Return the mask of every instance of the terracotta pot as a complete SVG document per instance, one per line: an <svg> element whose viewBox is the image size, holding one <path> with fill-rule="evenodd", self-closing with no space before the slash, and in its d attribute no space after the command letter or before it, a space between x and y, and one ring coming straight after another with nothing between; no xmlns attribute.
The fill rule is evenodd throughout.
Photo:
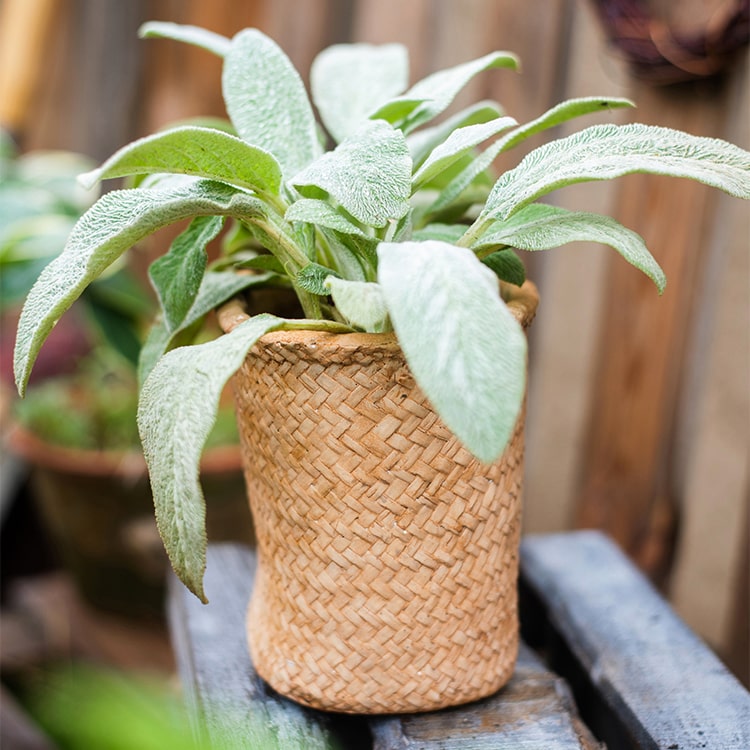
<svg viewBox="0 0 750 750"><path fill-rule="evenodd" d="M70 449L46 442L21 427L15 427L9 435L9 448L29 464L32 490L40 517L66 568L71 573L79 591L89 603L101 609L133 617L161 617L164 606L165 584L168 562L155 524L152 498L144 458L140 452L102 452ZM254 543L254 535L243 482L239 446L229 446L208 451L201 466L201 478L207 500L207 525L210 539Z"/></svg>
<svg viewBox="0 0 750 750"><path fill-rule="evenodd" d="M297 330L264 335L235 378L235 394L249 496L258 538L259 563L248 615L248 642L256 670L276 690L308 706L342 712L390 713L428 710L469 702L497 691L512 675L518 646L517 581L523 451L523 414L505 454L492 466L483 466L464 449L441 422L413 380L393 334L328 334ZM533 285L512 291L509 304L524 325L531 323L538 299Z"/></svg>

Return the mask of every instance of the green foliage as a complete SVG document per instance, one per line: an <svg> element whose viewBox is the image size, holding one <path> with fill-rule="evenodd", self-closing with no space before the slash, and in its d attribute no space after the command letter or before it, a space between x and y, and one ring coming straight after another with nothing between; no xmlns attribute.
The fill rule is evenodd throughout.
<svg viewBox="0 0 750 750"><path fill-rule="evenodd" d="M433 124L472 78L492 68L516 68L518 61L513 54L500 51L431 75L407 89L408 61L402 46L340 45L320 53L311 70L312 98L335 147L325 151L312 107L299 74L276 44L256 29L243 30L230 40L196 28L159 23L145 26L144 35L167 37L203 47L224 58L222 86L231 126L186 125L134 142L83 178L86 183L113 176L138 176L138 187L104 195L73 228L65 250L40 276L28 299L20 322L15 367L21 392L45 336L68 306L132 244L161 227L186 218L194 222L151 270L163 310L142 352L139 424L150 469L160 529L176 571L200 597L205 556L204 512L197 465L223 386L260 336L273 329L395 331L414 376L446 424L476 457L489 463L503 451L520 410L525 386L526 346L524 335L502 300L498 280L520 284L526 275L516 250L543 250L576 240L605 242L664 289L664 275L640 238L608 217L566 211L538 202L552 191L580 181L608 179L638 171L696 179L736 196L750 198L750 154L730 144L657 127L597 125L537 148L497 180L489 171L496 157L538 133L585 114L632 105L628 100L592 97L563 102L529 123L517 124L496 102L480 102ZM293 287L306 316L304 320L258 315L228 335L192 348L174 348L211 307L249 285ZM235 224L217 264L206 265L204 246L224 218Z"/></svg>

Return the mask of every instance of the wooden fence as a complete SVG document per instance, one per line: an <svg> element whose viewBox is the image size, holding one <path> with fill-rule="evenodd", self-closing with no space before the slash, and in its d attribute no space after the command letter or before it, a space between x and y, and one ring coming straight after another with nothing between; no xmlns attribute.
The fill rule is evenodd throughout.
<svg viewBox="0 0 750 750"><path fill-rule="evenodd" d="M677 609L747 681L748 509L750 502L750 336L750 218L746 204L693 183L638 175L610 184L596 183L568 188L553 197L561 206L610 213L643 236L669 276L667 291L660 298L651 283L607 249L574 245L552 254L528 257L528 270L541 289L542 305L532 335L525 528L532 532L596 526L607 531L671 598ZM522 56L522 74L496 70L478 78L464 99L495 98L519 121L529 120L566 96L625 95L635 100L639 109L599 118L622 123L630 119L728 139L749 148L750 87L747 52L740 54L723 78L660 88L635 76L621 54L608 41L590 0L127 0L0 0L0 113L26 148L68 148L103 158L125 142L180 117L222 113L218 62L210 54L165 41L137 41L136 30L142 21L156 19L198 24L229 36L244 26L257 26L277 40L304 74L317 51L337 41L402 42L410 48L413 79L495 49L510 49ZM733 4L724 0L651 0L657 31L688 34L715 28Z"/></svg>

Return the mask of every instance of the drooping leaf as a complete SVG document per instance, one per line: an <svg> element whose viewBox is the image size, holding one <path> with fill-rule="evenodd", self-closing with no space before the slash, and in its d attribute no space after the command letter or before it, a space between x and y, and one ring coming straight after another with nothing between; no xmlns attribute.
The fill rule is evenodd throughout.
<svg viewBox="0 0 750 750"><path fill-rule="evenodd" d="M433 212L441 211L455 200L473 181L477 176L487 170L500 153L507 151L532 136L580 116L608 110L634 106L630 100L618 98L584 97L565 101L548 110L539 117L518 127L486 148L484 152L451 181L441 193L430 209Z"/></svg>
<svg viewBox="0 0 750 750"><path fill-rule="evenodd" d="M481 225L495 218L502 220L551 191L579 182L610 179L637 172L641 172L689 178L720 189L735 197L750 198L750 153L734 145L717 139L695 136L668 128L638 124L623 125L598 125L590 127L565 138L548 143L529 153L517 167L503 174L495 185L477 222Z"/></svg>
<svg viewBox="0 0 750 750"><path fill-rule="evenodd" d="M376 45L364 44L341 44L324 49L314 60L310 72L310 79L312 96L325 126L336 142L340 142L355 132L375 109L387 101L404 91L408 84L408 54L406 48L399 44Z"/></svg>
<svg viewBox="0 0 750 750"><path fill-rule="evenodd" d="M230 333L204 344L176 349L166 354L155 366L142 389L138 413L138 423L150 477L158 527L174 570L186 586L202 601L206 601L202 582L206 561L205 503L199 480L199 464L204 445L216 419L221 393L229 379L241 365L250 349L260 337L283 323L281 319L265 314L251 318Z"/></svg>
<svg viewBox="0 0 750 750"><path fill-rule="evenodd" d="M139 37L144 38L166 38L187 43L207 50L222 58L229 49L230 42L228 38L200 27L189 25L184 25L168 22L154 22L144 23L139 30Z"/></svg>
<svg viewBox="0 0 750 750"><path fill-rule="evenodd" d="M246 219L264 215L265 209L259 201L246 193L220 183L196 180L189 184L170 189L132 189L107 193L82 216L72 231L63 252L44 269L28 296L19 320L14 359L14 369L19 392L23 394L34 362L41 346L54 325L87 286L130 247L155 230L180 220L202 215L223 215Z"/></svg>
<svg viewBox="0 0 750 750"><path fill-rule="evenodd" d="M414 175L412 182L415 188L427 182L449 167L462 156L468 153L476 146L493 136L516 125L516 120L511 117L500 117L488 122L470 125L456 129L450 134L446 140L435 148Z"/></svg>
<svg viewBox="0 0 750 750"><path fill-rule="evenodd" d="M506 68L517 69L519 64L518 58L513 53L497 51L469 62L432 74L418 82L404 94L404 99L425 99L405 119L401 127L404 133L408 133L442 113L452 102L458 93L480 72L493 68Z"/></svg>
<svg viewBox="0 0 750 750"><path fill-rule="evenodd" d="M520 286L525 282L526 278L525 267L517 254L510 249L504 249L493 252L482 259L482 262L495 273L498 278L509 283Z"/></svg>
<svg viewBox="0 0 750 750"><path fill-rule="evenodd" d="M642 238L610 217L584 212L573 212L557 207L537 203L525 207L503 222L495 222L491 227L472 247L476 252L495 247L510 246L529 251L550 249L570 242L585 241L605 244L617 250L624 258L654 281L661 294L667 284L664 272L648 250Z"/></svg>
<svg viewBox="0 0 750 750"><path fill-rule="evenodd" d="M334 150L325 154L293 178L291 182L302 192L309 186L323 190L330 195L355 219L371 227L382 227L391 219L400 219L409 209L408 201L411 190L411 160L403 134L383 121L374 121L366 124L354 135L344 141Z"/></svg>
<svg viewBox="0 0 750 750"><path fill-rule="evenodd" d="M156 363L173 345L179 334L195 325L211 312L239 293L253 286L262 286L272 277L273 273L251 274L241 274L234 271L212 271L204 276L197 295L190 309L180 325L170 332L162 318L158 319L152 326L140 352L138 367L138 384L144 383Z"/></svg>
<svg viewBox="0 0 750 750"><path fill-rule="evenodd" d="M98 180L140 174L163 173L178 173L220 181L262 192L279 195L281 181L281 168L273 155L234 136L212 128L185 126L139 139L119 150L100 167L79 177L83 186L92 187Z"/></svg>
<svg viewBox="0 0 750 750"><path fill-rule="evenodd" d="M472 453L484 462L492 462L502 453L512 433L523 400L526 365L526 340L521 328L499 296L497 278L470 250L435 241L417 243L381 243L378 249L379 261L378 277L394 329L415 379L447 426Z"/></svg>
<svg viewBox="0 0 750 750"><path fill-rule="evenodd" d="M339 312L352 327L369 333L380 333L392 330L388 312L381 288L377 283L343 280L330 275L325 283Z"/></svg>
<svg viewBox="0 0 750 750"><path fill-rule="evenodd" d="M175 239L167 253L153 261L149 268L149 276L159 299L168 331L173 332L183 321L195 299L203 278L207 263L206 245L218 235L224 223L224 216L205 216L194 219L186 230Z"/></svg>
<svg viewBox="0 0 750 750"><path fill-rule="evenodd" d="M448 138L457 129L471 125L483 123L503 116L504 112L502 108L498 103L491 101L482 101L459 112L437 125L414 132L408 136L407 141L415 167L419 167L431 152Z"/></svg>
<svg viewBox="0 0 750 750"><path fill-rule="evenodd" d="M256 29L245 29L234 37L226 54L222 77L222 84L227 111L238 133L245 141L274 155L281 165L283 174L288 177L297 173L316 158L321 152L314 115L302 80L289 59L276 43Z"/></svg>

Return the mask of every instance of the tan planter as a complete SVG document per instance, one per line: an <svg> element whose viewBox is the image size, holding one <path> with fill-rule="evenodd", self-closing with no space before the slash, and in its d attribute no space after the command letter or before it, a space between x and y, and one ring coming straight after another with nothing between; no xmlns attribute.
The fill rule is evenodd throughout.
<svg viewBox="0 0 750 750"><path fill-rule="evenodd" d="M497 691L512 675L518 645L517 581L523 451L523 414L505 455L492 466L483 466L460 446L417 389L393 334L329 334L301 331L271 333L262 339L234 379L249 496L258 538L259 563L248 615L248 640L254 664L260 675L278 691L306 705L332 711L382 713L430 710L471 701ZM538 301L535 288L527 283L509 303L523 325L531 323Z"/></svg>
<svg viewBox="0 0 750 750"><path fill-rule="evenodd" d="M42 523L78 590L89 603L100 609L132 617L161 618L164 607L165 585L168 562L155 523L152 499L144 457L138 452L102 452L70 449L46 442L21 427L15 427L9 437L9 448L30 465L33 494ZM238 445L208 450L201 466L201 478L207 500L207 525L211 540L229 540L250 543L254 540L251 517L248 513Z"/></svg>

